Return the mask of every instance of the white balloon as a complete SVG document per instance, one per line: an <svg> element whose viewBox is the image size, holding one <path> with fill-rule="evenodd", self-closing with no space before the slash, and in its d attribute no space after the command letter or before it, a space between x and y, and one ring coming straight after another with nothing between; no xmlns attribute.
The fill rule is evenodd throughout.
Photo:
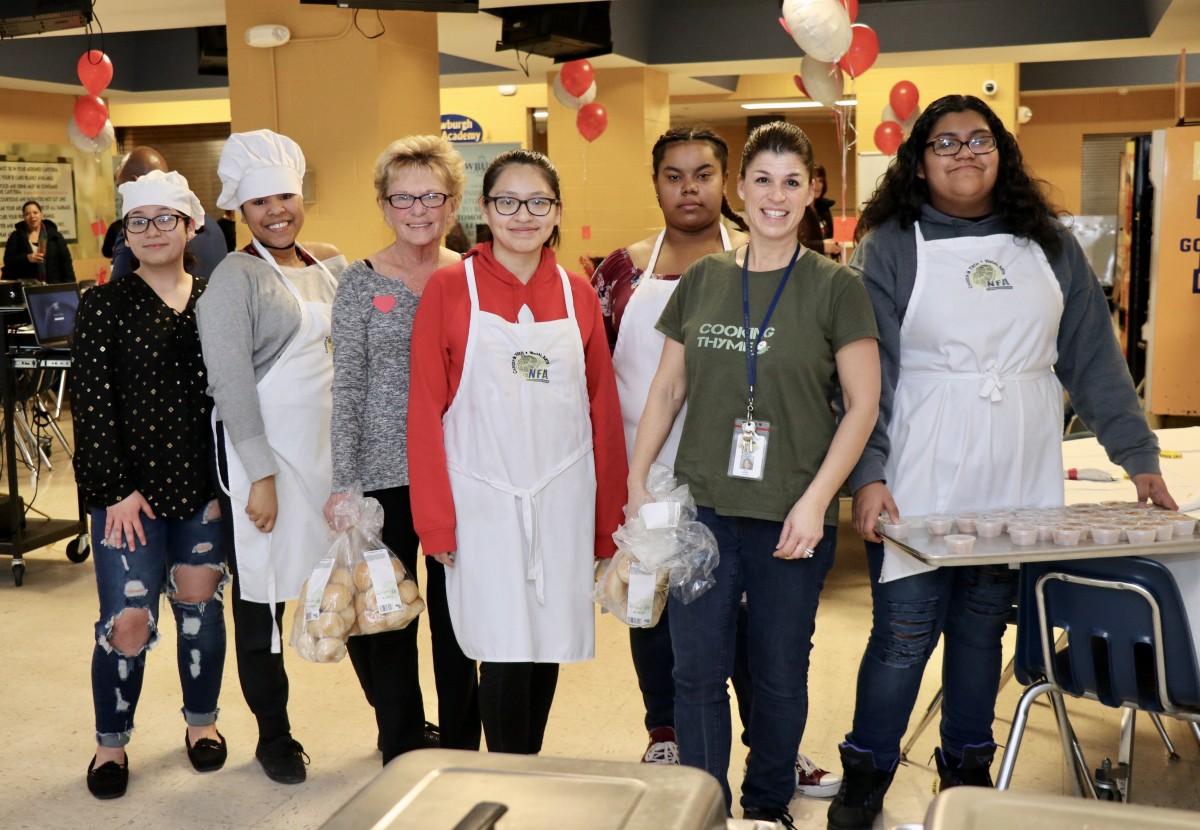
<svg viewBox="0 0 1200 830"><path fill-rule="evenodd" d="M801 61L801 77L809 97L831 108L842 98L844 86L843 71L834 63L820 61L807 54Z"/></svg>
<svg viewBox="0 0 1200 830"><path fill-rule="evenodd" d="M886 121L893 121L900 124L905 136L909 135L915 122L921 111L922 110L918 107L907 120L903 120L898 117L889 103L884 108L881 115L881 122Z"/></svg>
<svg viewBox="0 0 1200 830"><path fill-rule="evenodd" d="M847 52L852 42L851 24L847 10L839 0L785 0L782 11L786 25L793 38L806 55L825 62L834 62Z"/></svg>
<svg viewBox="0 0 1200 830"><path fill-rule="evenodd" d="M94 138L84 134L77 124L73 116L67 124L66 132L73 145L81 151L98 155L109 148L115 142L115 131L111 120L106 120L104 127Z"/></svg>
<svg viewBox="0 0 1200 830"><path fill-rule="evenodd" d="M570 94L561 84L561 74L555 76L553 83L553 92L557 100L564 106L577 111L584 105L593 102L597 93L595 80L583 95L577 97Z"/></svg>

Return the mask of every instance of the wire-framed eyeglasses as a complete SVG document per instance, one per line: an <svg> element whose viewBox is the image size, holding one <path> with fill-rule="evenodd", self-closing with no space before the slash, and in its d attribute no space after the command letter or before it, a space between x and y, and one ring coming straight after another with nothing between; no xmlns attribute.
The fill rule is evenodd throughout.
<svg viewBox="0 0 1200 830"><path fill-rule="evenodd" d="M974 155L988 154L997 150L997 142L995 136L989 134L973 136L965 141L949 136L941 136L925 144L932 149L935 155L948 156L957 155L965 144Z"/></svg>
<svg viewBox="0 0 1200 830"><path fill-rule="evenodd" d="M499 197L485 197L484 201L491 203L498 214L504 216L515 215L520 209L524 205L529 214L536 217L547 216L560 200L544 197L535 197L523 200L505 196Z"/></svg>
<svg viewBox="0 0 1200 830"><path fill-rule="evenodd" d="M128 233L139 234L143 233L150 227L151 221L160 232L169 232L174 230L185 217L179 214L169 213L150 218L142 217L128 217L124 219L124 228Z"/></svg>
<svg viewBox="0 0 1200 830"><path fill-rule="evenodd" d="M418 200L427 208L434 208L442 206L449 199L449 194L438 192L430 192L418 196L406 193L398 193L387 196L387 200L392 207L398 209L410 209Z"/></svg>

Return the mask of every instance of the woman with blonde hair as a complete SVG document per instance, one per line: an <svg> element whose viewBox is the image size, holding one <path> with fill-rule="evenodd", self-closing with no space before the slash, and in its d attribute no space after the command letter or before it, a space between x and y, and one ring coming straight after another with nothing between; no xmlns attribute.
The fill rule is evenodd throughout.
<svg viewBox="0 0 1200 830"><path fill-rule="evenodd" d="M334 367L332 433L333 492L325 506L326 519L337 524L336 506L356 484L382 504L385 512L383 539L416 578L418 543L410 503L406 419L409 391L409 348L414 317L424 286L437 268L459 262L461 257L441 244L461 202L466 176L462 158L442 137L419 135L399 139L388 146L376 161L374 181L376 200L395 240L369 257L352 263L342 275L333 308ZM383 761L425 744L424 711L418 676L417 621L401 630L350 638L347 650L368 700L375 710ZM426 595L433 648L442 747L478 750L480 735L475 664L459 648L446 607L444 566L428 558Z"/></svg>

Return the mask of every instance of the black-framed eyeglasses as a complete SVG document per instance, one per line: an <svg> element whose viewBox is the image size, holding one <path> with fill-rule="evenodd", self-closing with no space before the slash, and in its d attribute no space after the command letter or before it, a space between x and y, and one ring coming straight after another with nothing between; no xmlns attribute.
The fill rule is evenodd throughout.
<svg viewBox="0 0 1200 830"><path fill-rule="evenodd" d="M941 136L925 144L932 149L935 155L948 156L957 155L965 144L974 155L988 154L997 150L997 142L995 136L989 134L973 136L966 141L947 136Z"/></svg>
<svg viewBox="0 0 1200 830"><path fill-rule="evenodd" d="M523 205L530 215L537 217L547 216L555 206L559 204L559 200L545 197L535 197L523 200L512 197L502 196L500 197L485 197L484 202L491 202L498 215L504 216L515 215Z"/></svg>
<svg viewBox="0 0 1200 830"><path fill-rule="evenodd" d="M127 217L124 221L124 228L128 233L139 234L143 233L150 227L151 221L160 232L169 232L175 230L180 221L187 218L179 214L163 214L152 218L138 217Z"/></svg>
<svg viewBox="0 0 1200 830"><path fill-rule="evenodd" d="M417 196L406 193L391 194L386 199L392 207L398 209L409 209L419 200L427 208L434 208L439 207L447 201L449 194L437 192L430 192Z"/></svg>

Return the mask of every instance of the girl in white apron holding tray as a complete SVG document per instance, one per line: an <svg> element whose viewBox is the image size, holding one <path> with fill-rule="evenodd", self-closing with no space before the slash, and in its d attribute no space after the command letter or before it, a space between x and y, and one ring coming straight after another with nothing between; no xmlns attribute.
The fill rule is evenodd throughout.
<svg viewBox="0 0 1200 830"><path fill-rule="evenodd" d="M1062 505L1062 387L1113 458L1132 475L1140 499L1175 509L1159 472L1157 443L1145 421L1112 329L1103 292L1073 237L1060 225L1039 184L1025 170L1014 138L985 103L973 96L946 96L925 109L859 221L860 244L850 265L863 275L879 323L883 381L879 424L852 476L855 525L866 539L874 606L873 630L861 663L853 728L841 746L845 780L829 811L829 827L840 830L872 827L897 766L901 738L912 712L926 662L944 633L942 743L934 752L941 786L991 785L989 768L996 749L991 730L1001 667L1001 640L1016 590L1017 572L1004 565L929 569L882 545L874 529L879 516L923 515Z"/></svg>
<svg viewBox="0 0 1200 830"><path fill-rule="evenodd" d="M198 311L199 329L213 398L218 474L232 528L229 560L234 574L234 629L241 687L260 729L256 755L270 779L283 783L304 782L307 756L292 737L287 712L288 688L279 636L285 601L297 599L303 582L326 550L328 535L321 509L331 487L330 426L332 369L330 314L338 277L346 263L334 247L318 243L303 247L296 241L305 220L301 186L306 163L298 144L284 136L262 130L231 135L222 151L218 171L223 187L218 206L238 210L254 238L247 247L228 256L218 267Z"/></svg>
<svg viewBox="0 0 1200 830"><path fill-rule="evenodd" d="M495 240L475 247L463 262L434 272L423 294L412 332L408 440L413 515L424 553L447 565L447 599L455 633L465 655L481 661L478 703L489 750L530 754L539 752L561 664L592 659L594 647L593 557L613 555L611 535L621 521L626 463L619 407L598 301L586 282L559 267L549 246L555 242L562 206L557 171L542 154L517 149L503 154L490 164L483 181L482 209Z"/></svg>

